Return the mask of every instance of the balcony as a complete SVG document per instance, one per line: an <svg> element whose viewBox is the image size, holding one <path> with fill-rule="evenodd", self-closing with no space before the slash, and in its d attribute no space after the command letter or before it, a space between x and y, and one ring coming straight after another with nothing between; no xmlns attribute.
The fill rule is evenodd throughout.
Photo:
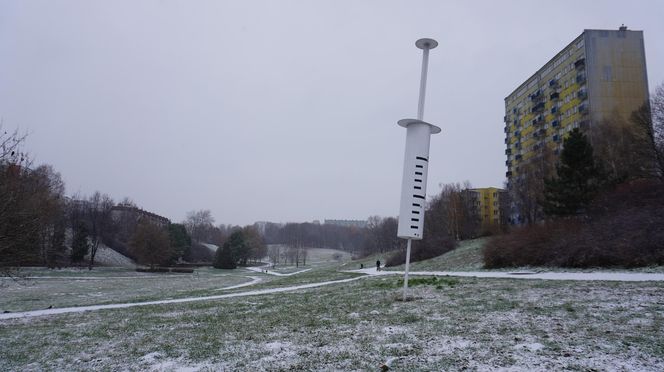
<svg viewBox="0 0 664 372"><path fill-rule="evenodd" d="M587 92L585 90L581 90L577 92L577 97L582 100L587 98Z"/></svg>
<svg viewBox="0 0 664 372"><path fill-rule="evenodd" d="M550 113L553 114L557 113L558 111L558 107L555 106L551 108Z"/></svg>
<svg viewBox="0 0 664 372"><path fill-rule="evenodd" d="M506 177L511 177L512 176L512 172L511 171L507 171L506 173Z"/></svg>
<svg viewBox="0 0 664 372"><path fill-rule="evenodd" d="M508 116L505 115L504 118L504 119L505 124L508 120Z"/></svg>
<svg viewBox="0 0 664 372"><path fill-rule="evenodd" d="M549 86L550 88L554 88L558 86L558 81L555 79L553 79L549 81Z"/></svg>
<svg viewBox="0 0 664 372"><path fill-rule="evenodd" d="M532 101L534 102L539 100L542 99L543 96L540 90L539 89L530 95L529 96L531 100Z"/></svg>
<svg viewBox="0 0 664 372"><path fill-rule="evenodd" d="M517 154L515 157L515 158L517 161L522 160L522 156L521 154Z"/></svg>
<svg viewBox="0 0 664 372"><path fill-rule="evenodd" d="M551 124L552 127L558 127L559 125L559 121L557 120L553 120Z"/></svg>
<svg viewBox="0 0 664 372"><path fill-rule="evenodd" d="M585 68L585 58L582 58L578 60L574 63L576 69L579 70Z"/></svg>
<svg viewBox="0 0 664 372"><path fill-rule="evenodd" d="M550 97L551 100L557 100L561 97L560 96L559 92L555 92L551 94Z"/></svg>
<svg viewBox="0 0 664 372"><path fill-rule="evenodd" d="M505 163L506 166L510 167L512 164L512 162L508 160L506 160Z"/></svg>
<svg viewBox="0 0 664 372"><path fill-rule="evenodd" d="M505 138L504 141L505 144L509 143L508 142L508 138Z"/></svg>
<svg viewBox="0 0 664 372"><path fill-rule="evenodd" d="M582 104L578 106L578 112L585 115L586 114L588 113L588 105L586 103L582 103Z"/></svg>
<svg viewBox="0 0 664 372"><path fill-rule="evenodd" d="M577 84L581 84L586 82L586 75L583 73L581 73L576 76L576 82Z"/></svg>
<svg viewBox="0 0 664 372"><path fill-rule="evenodd" d="M532 107L531 112L533 113L537 113L542 111L543 109L544 111L544 104L545 103L541 102Z"/></svg>
<svg viewBox="0 0 664 372"><path fill-rule="evenodd" d="M553 135L552 138L554 142L559 142L557 143L561 142L561 140L560 136L556 134L557 135Z"/></svg>
<svg viewBox="0 0 664 372"><path fill-rule="evenodd" d="M505 150L505 154L507 155L511 155L512 152L511 149L510 150L509 148Z"/></svg>

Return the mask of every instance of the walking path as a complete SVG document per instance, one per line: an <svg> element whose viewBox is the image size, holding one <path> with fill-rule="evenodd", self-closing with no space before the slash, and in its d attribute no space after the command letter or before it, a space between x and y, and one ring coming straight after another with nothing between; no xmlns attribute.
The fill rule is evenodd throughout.
<svg viewBox="0 0 664 372"><path fill-rule="evenodd" d="M216 291L220 291L234 289L245 287L254 285L263 280L261 279L263 278L251 276L247 278L253 279L251 281L231 286L218 289L214 290Z"/></svg>
<svg viewBox="0 0 664 372"><path fill-rule="evenodd" d="M276 288L210 296L196 297L142 302L114 304L99 305L59 308L51 309L0 314L0 320L23 318L30 318L40 316L83 312L90 311L109 309L127 308L131 307L191 302L250 296L278 293L318 287L335 284L346 283L365 277L366 276L359 276L354 278L331 281ZM230 287L224 288L229 289Z"/></svg>
<svg viewBox="0 0 664 372"><path fill-rule="evenodd" d="M641 281L664 281L664 273L636 273L614 272L532 272L528 271L516 272L495 272L489 271L467 272L443 271L410 271L408 275L448 276L488 278L532 279L553 280L592 281L624 281L628 282ZM365 268L367 269L351 270L347 272L361 273L373 276L378 275L404 275L404 271L387 271L383 270L379 271L375 268Z"/></svg>
<svg viewBox="0 0 664 372"><path fill-rule="evenodd" d="M28 318L40 316L83 312L108 309L127 308L131 307L191 302L260 295L287 292L349 282L373 276L403 275L403 271L379 271L375 268L344 271L346 272L364 274L365 275L352 278L299 285L218 295L142 302L111 304L61 308L31 311L0 314L0 320L22 318ZM442 271L413 271L409 275L449 276L488 278L530 279L553 280L590 281L624 281L628 282L641 281L664 281L664 273L631 273L609 272L526 272L464 272ZM254 285L262 280L258 277L250 277L252 281L219 289L224 290L234 289ZM307 271L312 269L307 269L297 272L285 274L267 271L268 274L279 276L289 276ZM256 272L265 272L258 268L248 268Z"/></svg>
<svg viewBox="0 0 664 372"><path fill-rule="evenodd" d="M290 276L298 274L312 270L312 268L305 269L298 271L290 273L282 273L274 271L267 269L272 265L267 265L259 267L247 267L246 269L256 272L258 272L276 276Z"/></svg>

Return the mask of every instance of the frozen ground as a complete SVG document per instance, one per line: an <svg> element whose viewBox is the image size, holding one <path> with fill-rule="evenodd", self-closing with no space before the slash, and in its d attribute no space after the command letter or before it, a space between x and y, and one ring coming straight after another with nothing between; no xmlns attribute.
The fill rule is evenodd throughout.
<svg viewBox="0 0 664 372"><path fill-rule="evenodd" d="M23 285L4 282L0 289L0 305L13 307L12 313L0 316L0 370L290 370L375 370L384 362L395 370L631 370L664 371L664 282L661 274L625 273L582 273L434 272L439 278L411 289L416 300L402 303L398 273L368 269L361 273L339 271L357 266L322 260L310 270L291 275L270 275L259 271L199 269L196 274L144 274L122 269L48 271L32 269L27 274L36 278ZM22 310L38 310L30 315L15 313ZM414 278L424 278L432 272L414 274ZM453 273L456 277L439 276Z"/></svg>
<svg viewBox="0 0 664 372"><path fill-rule="evenodd" d="M100 242L97 252L95 256L95 264L102 266L123 267L130 268L135 268L136 266L134 262L130 259L107 246ZM89 255L85 257L86 263L89 259Z"/></svg>
<svg viewBox="0 0 664 372"><path fill-rule="evenodd" d="M211 270L207 269L197 270L194 274L138 273L132 270L113 268L96 268L92 270L57 270L29 269L24 272L30 279L17 281L5 278L0 280L0 311L25 311L46 309L50 307L66 307L105 304L123 302L136 302L180 298L196 295L207 295L220 288L235 286L253 280L246 271Z"/></svg>
<svg viewBox="0 0 664 372"><path fill-rule="evenodd" d="M628 282L517 280L489 278L444 278L440 285L414 287L415 301L400 302L398 277L374 276L325 286L304 288L289 292L266 291L259 295L228 298L222 300L164 304L0 321L0 370L81 370L98 369L121 370L281 370L293 369L316 370L376 370L379 365L388 362L394 370L572 370L633 370L660 371L664 369L664 342L661 331L664 321L664 282ZM299 277L294 276L274 279L292 281Z"/></svg>

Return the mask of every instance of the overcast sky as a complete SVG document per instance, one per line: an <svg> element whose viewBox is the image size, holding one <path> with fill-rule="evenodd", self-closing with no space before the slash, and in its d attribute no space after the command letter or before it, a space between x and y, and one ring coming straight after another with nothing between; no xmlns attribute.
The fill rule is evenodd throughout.
<svg viewBox="0 0 664 372"><path fill-rule="evenodd" d="M436 194L440 183L470 181L474 187L502 186L505 175L503 133L504 97L585 29L616 29L623 23L631 29L644 31L650 89L664 81L664 2L658 1L281 1L132 1L54 1L4 0L0 2L0 113L5 129L18 127L30 133L26 146L38 163L51 163L65 179L68 194L102 191L117 200L127 196L146 209L180 222L191 209L210 209L218 223L247 224L263 220L279 222L336 219L364 219L371 215L398 215L405 133L396 121L416 116L421 56L413 41L424 36L438 39L440 46L431 52L425 120L440 126L443 132L431 138L428 195Z"/></svg>

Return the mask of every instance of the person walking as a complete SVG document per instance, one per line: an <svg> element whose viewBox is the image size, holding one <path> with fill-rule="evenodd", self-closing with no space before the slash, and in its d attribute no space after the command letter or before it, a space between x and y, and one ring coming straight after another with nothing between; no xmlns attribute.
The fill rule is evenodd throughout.
<svg viewBox="0 0 664 372"><path fill-rule="evenodd" d="M380 271L381 269L381 264L380 260L378 260L376 261L377 271Z"/></svg>

